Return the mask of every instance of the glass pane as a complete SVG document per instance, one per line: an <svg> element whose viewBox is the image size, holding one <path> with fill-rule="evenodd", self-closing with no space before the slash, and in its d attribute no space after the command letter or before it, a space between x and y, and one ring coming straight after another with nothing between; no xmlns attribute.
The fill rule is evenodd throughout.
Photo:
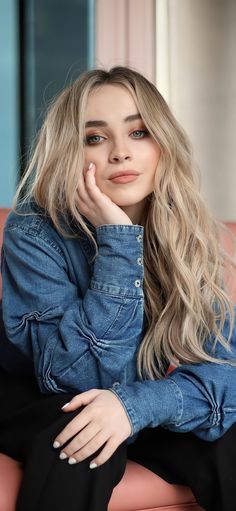
<svg viewBox="0 0 236 511"><path fill-rule="evenodd" d="M93 39L94 2L90 0L26 0L21 4L21 31L24 35L22 42L23 49L22 58L23 71L22 76L22 130L23 134L22 145L24 154L28 149L37 130L41 123L44 110L52 98L69 83L75 79L79 74L93 65Z"/></svg>
<svg viewBox="0 0 236 511"><path fill-rule="evenodd" d="M18 16L16 0L1 0L0 5L0 41L1 55L0 78L0 136L1 154L0 177L0 207L10 207L15 190L15 185L17 180L17 176L19 152L19 133L18 88Z"/></svg>

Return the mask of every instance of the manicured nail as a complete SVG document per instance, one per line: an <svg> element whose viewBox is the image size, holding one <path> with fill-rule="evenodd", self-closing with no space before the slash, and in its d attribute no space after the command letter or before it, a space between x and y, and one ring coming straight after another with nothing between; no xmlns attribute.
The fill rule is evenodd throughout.
<svg viewBox="0 0 236 511"><path fill-rule="evenodd" d="M91 170L92 169L94 165L93 162L90 162L89 167L88 165L88 170Z"/></svg>
<svg viewBox="0 0 236 511"><path fill-rule="evenodd" d="M67 454L63 452L61 452L59 456L60 459L63 460L68 458Z"/></svg>
<svg viewBox="0 0 236 511"><path fill-rule="evenodd" d="M56 448L60 447L60 443L58 441L54 441L53 446L55 448Z"/></svg>
<svg viewBox="0 0 236 511"><path fill-rule="evenodd" d="M62 409L66 408L70 403L71 402L67 402L66 404L62 406Z"/></svg>
<svg viewBox="0 0 236 511"><path fill-rule="evenodd" d="M94 462L91 462L89 466L90 470L91 469L97 468L98 465Z"/></svg>
<svg viewBox="0 0 236 511"><path fill-rule="evenodd" d="M72 465L77 463L77 460L75 458L71 457L70 459L69 457L68 463Z"/></svg>

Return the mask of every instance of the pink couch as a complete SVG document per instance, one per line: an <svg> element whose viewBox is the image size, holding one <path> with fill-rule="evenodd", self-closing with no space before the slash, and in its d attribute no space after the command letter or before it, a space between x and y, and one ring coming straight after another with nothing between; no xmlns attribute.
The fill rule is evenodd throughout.
<svg viewBox="0 0 236 511"><path fill-rule="evenodd" d="M115 487L109 504L108 511L204 511L196 502L190 489L186 487L178 485L171 485L147 469L132 461L128 461L124 475L119 484ZM0 453L0 511L14 511L18 492L21 483L22 475L22 470L20 464L7 456ZM2 228L9 210L5 209L0 209L0 246L2 241Z"/></svg>

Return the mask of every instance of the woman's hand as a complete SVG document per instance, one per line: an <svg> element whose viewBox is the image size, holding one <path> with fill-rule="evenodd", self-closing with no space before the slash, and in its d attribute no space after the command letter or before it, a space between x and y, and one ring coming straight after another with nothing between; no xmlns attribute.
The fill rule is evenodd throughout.
<svg viewBox="0 0 236 511"><path fill-rule="evenodd" d="M131 426L127 415L124 408L117 397L110 390L104 390L92 389L74 397L69 404L64 405L63 411L68 412L73 411L82 406L86 406L78 414L63 430L56 438L53 445L57 448L61 447L71 439L71 441L60 451L60 458L63 459L69 458L68 461L71 465L82 461L94 453L103 446L103 448L96 458L90 464L90 468L94 468L106 462L112 455L121 443L125 441L131 434Z"/></svg>
<svg viewBox="0 0 236 511"><path fill-rule="evenodd" d="M102 192L96 184L95 175L95 165L91 163L88 169L84 171L84 176L81 176L77 190L77 202L79 210L95 227L106 224L132 224L132 222L126 213L110 199L107 195Z"/></svg>

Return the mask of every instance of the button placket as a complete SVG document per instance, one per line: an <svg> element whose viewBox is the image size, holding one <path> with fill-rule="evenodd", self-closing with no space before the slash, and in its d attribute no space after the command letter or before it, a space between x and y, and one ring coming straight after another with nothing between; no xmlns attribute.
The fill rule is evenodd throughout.
<svg viewBox="0 0 236 511"><path fill-rule="evenodd" d="M134 286L137 288L141 287L141 281L140 279L136 279L134 283ZM140 243L141 243L143 239L143 235L142 234L138 234L136 237L136 240ZM142 257L138 257L136 261L139 266L143 265L143 261Z"/></svg>

